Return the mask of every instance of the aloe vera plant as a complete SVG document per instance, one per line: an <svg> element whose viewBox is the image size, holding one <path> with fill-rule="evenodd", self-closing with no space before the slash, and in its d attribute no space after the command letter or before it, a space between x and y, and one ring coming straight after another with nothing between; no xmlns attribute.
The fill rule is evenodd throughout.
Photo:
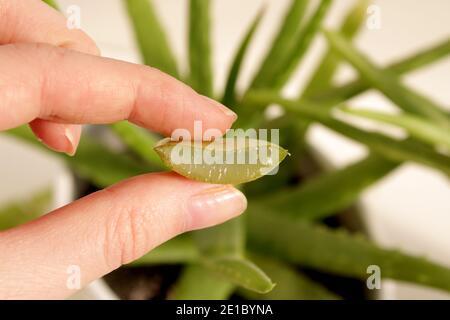
<svg viewBox="0 0 450 320"><path fill-rule="evenodd" d="M368 264L378 264L382 269L383 277L416 283L450 291L450 269L427 260L396 251L381 248L367 239L344 230L336 230L326 226L323 219L336 215L353 205L364 191L408 161L414 161L450 175L450 157L439 148L448 145L449 115L439 105L402 84L401 76L439 60L450 53L450 38L381 69L353 46L352 41L364 20L368 1L357 1L336 31L320 31L333 1L292 0L281 20L280 25L251 81L243 91L238 90L237 84L246 61L246 56L266 10L258 11L246 30L231 62L225 86L218 93L214 91L214 71L212 67L211 28L215 23L210 14L215 0L190 0L188 8L188 72L184 75L171 49L165 32L152 0L123 0L144 62L186 82L199 92L212 98L219 97L239 114L238 127L280 127L282 145L292 153L285 161L278 174L248 183L240 188L249 196L248 212L244 216L207 230L197 231L173 239L125 267L180 264L184 267L167 298L175 299L225 299L236 293L244 298L295 299L340 299L337 295L298 269L308 268L335 275L365 280ZM124 121L108 127L127 148L126 154L111 150L104 142L89 134L84 134L75 157L62 156L78 175L100 188L141 173L172 167L180 173L205 181L204 168L192 175L193 168L174 167L166 156L174 145L165 144L153 149L159 137ZM312 123L319 123L366 146L371 151L367 157L346 167L305 177L299 170L310 156L306 134ZM283 97L282 91L295 71L302 67L302 58L307 54L312 42L321 32L326 36L328 47L319 64L306 86L294 99ZM372 87L378 89L399 107L399 117L377 113L342 109L342 103ZM402 140L355 126L337 117L335 111L344 111L393 125L405 130L407 137ZM360 78L337 87L332 81L339 64L347 62L356 69ZM283 106L286 113L281 119L268 120L263 117L264 107L273 103ZM29 142L36 142L26 128L16 128L8 133ZM243 183L241 166L226 183ZM45 1L56 8L56 1ZM157 152L163 155L163 162L159 158Z"/></svg>

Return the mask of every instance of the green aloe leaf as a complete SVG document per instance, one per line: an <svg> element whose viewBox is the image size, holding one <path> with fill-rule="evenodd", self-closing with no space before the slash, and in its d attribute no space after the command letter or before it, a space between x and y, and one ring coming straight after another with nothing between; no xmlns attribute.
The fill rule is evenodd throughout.
<svg viewBox="0 0 450 320"><path fill-rule="evenodd" d="M308 4L308 0L292 0L282 20L281 26L271 44L268 51L251 84L251 88L257 88L266 87L274 73L277 65L282 59L289 52L292 45L292 41L298 34L301 28L301 22L304 16Z"/></svg>
<svg viewBox="0 0 450 320"><path fill-rule="evenodd" d="M238 217L226 222L226 223L210 228L194 232L194 239L200 251L206 258L210 257L213 258L223 256L228 256L243 257L245 249L245 233L243 221L243 217Z"/></svg>
<svg viewBox="0 0 450 320"><path fill-rule="evenodd" d="M137 266L169 264L177 264L194 263L200 259L199 251L194 242L190 234L184 234L172 239L157 247L137 260L134 261L126 265L132 267Z"/></svg>
<svg viewBox="0 0 450 320"><path fill-rule="evenodd" d="M450 119L443 110L433 102L402 85L397 76L397 75L387 70L383 70L373 65L367 57L360 53L341 35L335 32L325 31L325 34L332 49L338 54L343 57L356 68L362 77L373 86L382 92L402 109L412 113L425 116L446 128L450 128Z"/></svg>
<svg viewBox="0 0 450 320"><path fill-rule="evenodd" d="M256 199L260 204L266 207L278 212L278 214L291 217L293 219L320 219L337 213L353 205L358 198L361 192L372 186L382 178L398 167L399 163L388 160L376 154L371 154L362 160L343 168L322 174L304 182L297 187L283 190L273 193L271 197Z"/></svg>
<svg viewBox="0 0 450 320"><path fill-rule="evenodd" d="M333 77L341 60L339 56L334 53L331 49L328 49L324 55L318 67L303 91L302 96L304 98L308 98L317 95L325 90L332 88L332 83ZM352 9L344 19L342 24L340 27L340 33L348 39L353 39L359 30L366 17L366 11L369 1L367 0L357 1Z"/></svg>
<svg viewBox="0 0 450 320"><path fill-rule="evenodd" d="M399 61L393 63L388 66L384 70L401 75L408 72L419 69L430 64L435 62L443 57L447 56L450 52L450 39L446 39L446 40L435 45L413 54ZM353 97L361 93L370 88L370 85L363 79L360 78L356 80L314 96L313 99L321 102L327 102L332 105L340 103Z"/></svg>
<svg viewBox="0 0 450 320"><path fill-rule="evenodd" d="M169 297L170 299L181 300L224 300L230 297L234 290L234 285L217 275L201 265L192 264L185 267L178 280L172 292Z"/></svg>
<svg viewBox="0 0 450 320"><path fill-rule="evenodd" d="M24 200L10 203L5 205L3 203L0 209L0 231L8 229L22 224L30 221L38 217L50 209L51 202L52 198L52 194L50 190L45 190L36 194L29 199Z"/></svg>
<svg viewBox="0 0 450 320"><path fill-rule="evenodd" d="M255 292L240 288L236 291L239 295L247 299L254 300L331 300L340 299L340 297L331 292L320 284L312 280L298 270L293 266L283 262L266 256L256 255L251 255L252 259L267 272L276 284L275 288L270 292L263 294L259 294Z"/></svg>
<svg viewBox="0 0 450 320"><path fill-rule="evenodd" d="M129 264L131 267L136 266L164 264L196 264L195 269L201 269L205 271L201 278L205 283L214 282L219 278L221 282L240 286L256 292L267 292L272 289L274 285L266 274L254 264L236 252L244 250L235 248L243 245L239 244L232 245L233 241L227 241L223 238L219 241L213 241L217 238L221 230L224 236L229 235L223 231L226 228L219 228L219 232L215 229L205 230L206 232L200 234L196 234L198 240L208 240L207 236L212 235L212 244L205 243L200 246L194 242L190 235L185 235L179 236L156 248L139 259ZM237 228L227 227L233 232Z"/></svg>
<svg viewBox="0 0 450 320"><path fill-rule="evenodd" d="M270 195L276 190L283 188L290 184L294 180L301 176L311 156L308 149L306 141L303 138L306 127L301 124L296 117L283 116L263 122L260 127L268 130L275 129L279 129L282 134L280 134L279 145L285 146L289 146L289 152L291 155L283 160L283 164L279 166L279 171L274 175L267 175L263 178L243 185L243 189L247 197L252 198L253 196Z"/></svg>
<svg viewBox="0 0 450 320"><path fill-rule="evenodd" d="M248 138L240 138L231 137L211 142L202 142L194 143L191 141L183 141L179 142L166 138L160 141L154 148L164 163L174 171L181 175L194 180L210 183L221 184L230 184L237 185L258 179L275 169L284 159L290 153L281 147L266 140L260 140ZM264 159L257 159L252 163L243 164L237 165L228 161L229 158L234 159L242 158L249 159L263 149L267 157ZM204 164L199 164L196 160L198 154L205 156L205 158L208 153L212 160L216 159L218 163ZM174 158L174 152L178 155Z"/></svg>
<svg viewBox="0 0 450 320"><path fill-rule="evenodd" d="M317 32L317 31L331 4L332 0L321 0L319 4L311 16L298 30L293 28L294 22L286 35L283 32L283 40L288 33L291 36L286 38L284 47L278 49L279 51L276 57L267 58L264 60L269 66L264 69L264 64L247 91L248 92L255 89L268 88L275 90L281 89L293 73L308 49ZM238 119L235 125L241 127L257 127L263 118L263 112L256 113L252 110L248 108L242 108ZM286 23L290 20L291 19L286 19ZM290 14L288 14L287 18L290 18ZM299 20L295 22L299 25ZM281 31L285 31L282 27ZM299 7L303 4L298 4Z"/></svg>
<svg viewBox="0 0 450 320"><path fill-rule="evenodd" d="M53 8L57 10L59 10L59 6L57 4L55 0L41 0L45 3Z"/></svg>
<svg viewBox="0 0 450 320"><path fill-rule="evenodd" d="M400 127L404 129L412 136L432 145L443 146L450 150L450 129L445 129L426 119L410 114L405 113L399 114L392 114L368 110L348 108L339 108L344 112L361 117L382 122Z"/></svg>
<svg viewBox="0 0 450 320"><path fill-rule="evenodd" d="M257 255L251 253L250 258L263 268L263 270L269 274L270 278L274 279L276 285L274 289L268 293L262 294L240 287L238 289L241 295L249 299L336 299L338 297L297 271L292 267L280 261ZM131 267L136 266L142 266L166 264L193 264L201 261L198 250L189 235L181 235L156 248L141 258L127 265ZM218 273L212 273L210 269L204 265L197 265L187 267L180 278L180 282L186 282L186 277L198 270L202 285L201 290L196 290L196 287L188 289L185 284L180 295L176 294L176 298L183 297L208 298L217 297L216 295L223 291L228 292L228 288L232 287L228 281L224 281L223 272ZM219 284L219 288L209 287L205 283L214 285L217 281ZM267 289L271 284L267 282L261 289ZM225 298L229 296L221 294L219 297ZM260 274L263 279L267 279L264 274ZM237 268L233 267L233 272ZM175 289L175 293L179 290Z"/></svg>
<svg viewBox="0 0 450 320"><path fill-rule="evenodd" d="M189 28L189 51L190 73L190 83L198 92L211 97L213 93L213 84L211 60L209 0L190 0ZM196 242L199 246L202 254L205 258L209 267L221 267L215 258L222 256L224 246L226 253L234 256L238 256L242 254L244 243L244 237L242 229L242 223L239 218L208 230L199 231L195 233ZM206 248L202 245L206 243L210 244Z"/></svg>
<svg viewBox="0 0 450 320"><path fill-rule="evenodd" d="M219 286L225 288L232 287L234 290L233 278L229 279L226 274L221 273L218 269L220 268L217 264L219 263L216 258L231 256L236 257L242 257L245 249L245 238L244 227L242 217L239 217L214 227L193 232L193 236L197 247L200 253L202 263L202 267L209 271L203 276L204 282L216 281L217 277L222 277L220 278ZM208 280L208 275L211 271L215 273L212 279Z"/></svg>
<svg viewBox="0 0 450 320"><path fill-rule="evenodd" d="M412 139L404 140L398 140L377 132L367 131L363 130L332 117L329 112L320 106L312 103L283 99L272 92L259 91L247 95L247 99L257 105L276 103L282 105L286 111L296 115L302 119L306 118L312 121L316 121L341 134L356 141L364 144L375 152L379 153L390 160L399 162L406 161L413 161L433 167L440 170L450 176L450 157L436 152L432 149Z"/></svg>
<svg viewBox="0 0 450 320"><path fill-rule="evenodd" d="M346 230L333 230L321 225L314 224L303 220L294 220L282 217L275 211L269 211L255 203L249 206L247 217L248 221L249 240L253 248L267 254L272 254L289 262L330 273L367 280L368 276L367 269L370 265L380 266L382 278L387 278L421 284L450 291L450 269L418 257L410 256L397 251L379 248L361 236L349 234Z"/></svg>
<svg viewBox="0 0 450 320"><path fill-rule="evenodd" d="M225 279L235 284L257 292L265 292L270 290L273 286L269 278L255 265L244 257L245 245L245 233L243 221L243 217L238 217L216 227L194 232L194 238L201 255L202 264L209 269L220 275Z"/></svg>
<svg viewBox="0 0 450 320"><path fill-rule="evenodd" d="M209 269L233 283L240 286L255 292L262 293L266 293L272 290L275 285L267 275L257 266L249 260L239 257L228 257L224 256L205 260L202 262Z"/></svg>
<svg viewBox="0 0 450 320"><path fill-rule="evenodd" d="M106 187L113 184L133 176L150 172L155 169L151 167L142 165L126 155L114 151L108 148L104 145L92 139L88 139L85 135L80 142L75 157L66 157L66 160L74 169L79 175L91 181L99 187Z"/></svg>
<svg viewBox="0 0 450 320"><path fill-rule="evenodd" d="M235 107L236 99L236 84L241 70L241 66L247 52L248 48L255 33L263 16L264 10L265 9L261 9L252 22L240 44L234 58L229 71L222 100L223 104L231 107Z"/></svg>
<svg viewBox="0 0 450 320"><path fill-rule="evenodd" d="M133 159L123 154L111 150L101 143L92 138L86 134L83 134L76 152L75 156L71 157L60 153L53 153L62 158L81 176L91 181L100 188L108 186L122 180L133 176L151 171L152 167L143 165L137 162ZM28 127L23 126L7 131L6 133L19 138L40 147L44 150L49 151L48 149L38 142Z"/></svg>
<svg viewBox="0 0 450 320"><path fill-rule="evenodd" d="M151 0L124 0L127 11L133 26L136 39L145 64L159 69L179 79L179 75L177 65L162 25L159 21Z"/></svg>
<svg viewBox="0 0 450 320"><path fill-rule="evenodd" d="M274 75L270 78L269 83L272 88L282 88L295 70L298 65L309 48L329 8L332 2L331 0L321 0L321 1L312 16L302 28L298 35L294 40L291 50L288 50L286 58L281 60L280 66L276 71Z"/></svg>
<svg viewBox="0 0 450 320"><path fill-rule="evenodd" d="M277 206L279 212L301 218L314 219L321 218L335 214L348 207L356 201L360 193L396 168L400 164L372 153L367 157L345 168L324 174L304 183L298 187L288 191L273 195L273 206ZM450 39L392 64L387 67L391 71L401 74L420 68L434 62L450 53ZM369 88L368 84L361 78L348 84L334 89L320 96L313 96L314 100L319 100L321 104L331 101L337 104L353 97ZM330 108L334 103L327 103L326 109ZM271 199L265 204L270 206ZM333 192L339 188L340 192ZM325 199L321 198L325 195Z"/></svg>
<svg viewBox="0 0 450 320"><path fill-rule="evenodd" d="M153 134L146 131L146 130L128 122L129 121L122 121L111 125L112 130L117 134L128 147L144 160L150 164L158 168L164 169L165 167L157 153L153 150L154 146L160 139Z"/></svg>
<svg viewBox="0 0 450 320"><path fill-rule="evenodd" d="M190 0L189 4L189 55L190 75L189 82L191 86L201 94L211 97L213 96L213 78L211 57L210 30L210 0Z"/></svg>
<svg viewBox="0 0 450 320"><path fill-rule="evenodd" d="M341 62L341 58L337 55L329 48L324 54L319 64L303 91L299 96L299 99L308 99L333 87L332 81L338 67ZM359 30L361 25L366 17L366 9L369 2L365 0L357 1L357 2L344 18L339 29L346 38L353 39ZM305 134L306 134L309 122L307 121L301 121L303 125L300 125L306 129L297 137L298 141L294 145L305 140Z"/></svg>
<svg viewBox="0 0 450 320"><path fill-rule="evenodd" d="M313 219L333 215L352 204L363 190L383 177L397 167L398 163L371 153L369 156L346 168L331 172L306 182L297 188L287 192L286 198L274 195L274 205L277 205L278 201L285 201L283 206L279 205L278 210L282 212L298 214L298 217ZM387 68L400 74L415 70L434 62L450 53L450 39L389 65ZM368 89L369 85L361 78L348 84L331 90L321 96L313 96L314 100L319 100L321 105L326 103L325 108L328 109L335 104L345 101ZM332 192L332 186L338 182L340 193ZM320 195L327 194L327 201L321 201ZM331 190L327 192L327 186L330 186ZM297 202L297 197L302 201Z"/></svg>
<svg viewBox="0 0 450 320"><path fill-rule="evenodd" d="M450 52L450 38L449 38L430 47L414 53L409 57L393 63L388 66L388 69L397 74L403 74L413 70L415 70L434 62L442 57L447 56Z"/></svg>
<svg viewBox="0 0 450 320"><path fill-rule="evenodd" d="M196 265L187 267L188 275L194 270L202 270L201 281L205 283L205 287L202 290L206 289L208 283L214 283L219 282L221 287L232 288L236 285L247 288L256 292L267 292L271 290L274 285L266 274L254 264L243 257L243 255L236 252L243 252L242 242L233 244L238 238L223 230L229 230L234 233L236 229L229 224L224 227L207 229L203 233L195 232L196 240L204 240L212 242L199 243L195 243L190 235L185 235L179 236L156 248L139 259L129 264L128 266L137 266L163 264L180 264L187 263ZM219 233L225 236L231 236L235 241L228 241L224 237L217 241ZM197 294L194 287L191 292L186 288L182 290L184 296L187 294ZM210 234L213 239L207 239ZM214 292L214 288L207 289ZM182 280L186 277L182 275Z"/></svg>
<svg viewBox="0 0 450 320"><path fill-rule="evenodd" d="M403 74L423 67L433 63L442 58L450 54L450 39L446 40L426 49L391 64L385 69L392 73ZM321 106L329 109L334 106L354 97L370 88L370 85L365 80L361 78L338 87L333 88L316 95L306 98L315 102L320 102Z"/></svg>

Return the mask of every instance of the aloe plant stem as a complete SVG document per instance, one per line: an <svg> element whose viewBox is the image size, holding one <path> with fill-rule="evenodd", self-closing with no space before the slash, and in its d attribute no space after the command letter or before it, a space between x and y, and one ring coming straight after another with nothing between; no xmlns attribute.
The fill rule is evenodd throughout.
<svg viewBox="0 0 450 320"><path fill-rule="evenodd" d="M412 114L405 113L399 114L392 114L363 109L347 108L340 107L341 110L349 114L397 126L404 129L412 136L426 143L436 146L442 146L449 150L450 150L450 129L446 129L436 125L431 121Z"/></svg>
<svg viewBox="0 0 450 320"><path fill-rule="evenodd" d="M400 75L402 75L408 72L416 70L435 62L443 57L447 56L450 52L450 39L446 39L446 40L438 44L407 57L401 60L388 65L384 70ZM365 91L371 87L364 79L359 78L346 84L317 94L309 98L315 101L319 101L322 103L326 103L329 105L334 105L349 99Z"/></svg>
<svg viewBox="0 0 450 320"><path fill-rule="evenodd" d="M341 35L335 32L325 31L325 34L332 49L337 53L343 57L354 66L365 80L385 94L389 98L401 108L406 111L425 116L446 128L450 128L450 119L441 108L429 100L413 92L401 84L396 75L388 71L382 70L373 65L365 56L360 53Z"/></svg>
<svg viewBox="0 0 450 320"><path fill-rule="evenodd" d="M380 267L382 277L422 284L450 291L450 269L436 264L421 258L406 255L394 250L388 250L377 247L361 236L352 235L342 229L332 230L322 225L318 225L299 220L295 221L281 217L276 212L270 211L253 203L254 207L250 207L247 211L249 222L249 239L251 246L262 253L269 253L286 261L308 267L339 275L359 278L365 281L368 277L367 268L371 265L376 265Z"/></svg>
<svg viewBox="0 0 450 320"><path fill-rule="evenodd" d="M222 99L222 103L227 106L236 108L236 84L241 68L242 63L248 48L264 13L264 8L259 11L259 12L254 19L239 46L230 68L225 87L224 93Z"/></svg>
<svg viewBox="0 0 450 320"><path fill-rule="evenodd" d="M270 258L266 256L252 254L251 257L257 264L263 268L276 283L276 287L271 291L269 293L261 294L241 288L237 288L237 294L247 299L254 300L333 300L340 299L340 297L330 291L318 282L312 280L294 266L276 259Z"/></svg>
<svg viewBox="0 0 450 320"><path fill-rule="evenodd" d="M266 87L274 73L277 67L286 55L290 52L292 45L292 40L297 37L301 28L301 23L304 16L309 0L292 0L282 20L281 26L271 44L267 53L256 74L255 75L250 88L257 88Z"/></svg>
<svg viewBox="0 0 450 320"><path fill-rule="evenodd" d="M270 92L254 92L247 95L250 102L252 99L256 105L266 105L272 103L277 103L283 106L289 112L296 115L301 118L306 118L313 121L317 121L335 131L355 140L363 143L374 151L393 161L415 161L438 169L450 176L450 157L436 152L420 143L418 143L412 139L406 140L400 140L394 139L376 132L368 132L331 117L330 113L319 106L311 103L284 99Z"/></svg>
<svg viewBox="0 0 450 320"><path fill-rule="evenodd" d="M153 149L158 139L149 132L146 132L145 129L136 126L126 121L121 121L110 126L114 132L118 135L127 146L143 159L155 167L161 169L165 169L165 167L157 153Z"/></svg>
<svg viewBox="0 0 450 320"><path fill-rule="evenodd" d="M158 18L153 5L152 0L123 0L134 29L135 36L138 44L145 64L159 69L179 79L179 74L177 64L171 49L164 30Z"/></svg>
<svg viewBox="0 0 450 320"><path fill-rule="evenodd" d="M193 264L186 266L179 277L178 281L173 289L172 293L169 295L169 299L184 300L221 300L228 299L234 291L234 285L200 265Z"/></svg>
<svg viewBox="0 0 450 320"><path fill-rule="evenodd" d="M349 207L355 203L363 190L373 185L378 181L400 165L400 162L392 161L385 158L377 154L373 153L362 160L358 161L343 168L324 173L308 180L298 186L279 190L271 194L271 197L260 197L254 200L266 207L278 212L279 216L288 216L294 219L301 219L316 220L336 214Z"/></svg>
<svg viewBox="0 0 450 320"><path fill-rule="evenodd" d="M213 79L211 55L210 32L210 0L189 0L189 55L190 73L189 82L191 86L201 94L211 97L213 96Z"/></svg>
<svg viewBox="0 0 450 320"><path fill-rule="evenodd" d="M321 0L321 1L312 16L301 30L294 41L293 46L288 52L286 58L281 60L280 67L270 79L270 84L272 88L281 89L295 70L305 54L313 40L332 2L331 0Z"/></svg>
<svg viewBox="0 0 450 320"><path fill-rule="evenodd" d="M333 77L341 61L340 57L333 52L329 47L310 80L305 87L305 88L300 96L302 98L310 98L328 89L332 88L332 83ZM339 29L343 36L344 36L348 39L353 39L359 30L361 25L366 20L366 11L369 1L367 0L359 0L344 18L342 23Z"/></svg>

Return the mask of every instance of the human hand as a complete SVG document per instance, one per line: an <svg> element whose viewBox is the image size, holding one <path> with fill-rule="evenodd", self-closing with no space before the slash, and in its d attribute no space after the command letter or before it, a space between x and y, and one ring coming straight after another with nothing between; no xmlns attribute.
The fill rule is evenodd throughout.
<svg viewBox="0 0 450 320"><path fill-rule="evenodd" d="M236 118L235 114L220 104L198 94L182 83L155 69L100 57L94 42L82 31L66 29L65 18L39 0L18 1L0 0L0 131L28 123L37 137L51 149L70 154L75 154L81 131L81 124L104 124L126 119L145 128L169 135L175 128L185 128L193 132L195 119L202 121L203 131L214 127L224 133ZM80 266L82 286L139 257L165 241L181 233L218 224L238 215L245 210L246 201L242 193L230 186L220 186L191 181L172 173L154 173L132 178L85 197L29 223L0 233L0 298L65 298L74 292L66 286L68 265Z"/></svg>

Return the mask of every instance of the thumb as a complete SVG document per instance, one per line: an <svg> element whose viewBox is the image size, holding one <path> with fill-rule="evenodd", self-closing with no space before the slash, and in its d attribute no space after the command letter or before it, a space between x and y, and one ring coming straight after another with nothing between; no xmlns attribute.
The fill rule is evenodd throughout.
<svg viewBox="0 0 450 320"><path fill-rule="evenodd" d="M0 233L0 251L2 255L0 266L0 298L63 298L75 292L66 285L68 277L67 269L75 265L80 272L81 287L122 265L138 258L156 246L183 232L210 226L223 222L242 213L246 207L246 200L242 193L230 186L220 186L191 181L171 173L158 173L135 177L108 188L92 194L30 223Z"/></svg>

